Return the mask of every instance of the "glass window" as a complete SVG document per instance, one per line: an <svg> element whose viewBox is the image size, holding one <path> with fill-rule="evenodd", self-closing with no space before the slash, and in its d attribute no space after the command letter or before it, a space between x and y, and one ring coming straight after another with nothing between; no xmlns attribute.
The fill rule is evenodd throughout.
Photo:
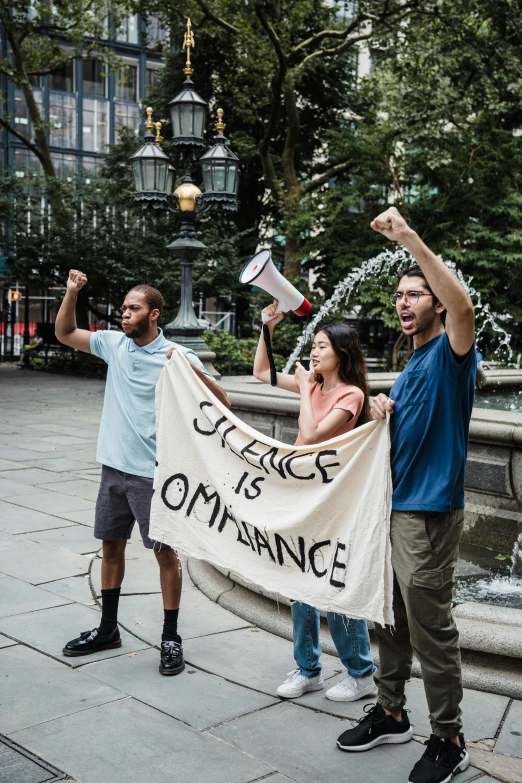
<svg viewBox="0 0 522 783"><path fill-rule="evenodd" d="M115 88L115 98L127 101L137 101L137 88L138 70L137 65L132 65L126 64L118 70Z"/></svg>
<svg viewBox="0 0 522 783"><path fill-rule="evenodd" d="M74 156L61 153L52 153L51 158L54 164L57 176L57 177L71 181L75 178L77 171L77 158Z"/></svg>
<svg viewBox="0 0 522 783"><path fill-rule="evenodd" d="M138 21L138 15L129 15L123 22L116 36L116 40L133 44L138 44L139 40Z"/></svg>
<svg viewBox="0 0 522 783"><path fill-rule="evenodd" d="M49 118L50 130L50 145L69 149L77 147L77 128L76 95L59 92L50 92Z"/></svg>
<svg viewBox="0 0 522 783"><path fill-rule="evenodd" d="M99 60L93 59L83 61L83 86L84 94L105 98L106 96L106 72L104 64Z"/></svg>
<svg viewBox="0 0 522 783"><path fill-rule="evenodd" d="M148 93L151 88L158 87L161 68L147 67L146 70L146 87Z"/></svg>
<svg viewBox="0 0 522 783"><path fill-rule="evenodd" d="M109 124L108 120L109 102L101 99L93 99L85 98L83 102L83 149L92 152L104 152L109 140Z"/></svg>
<svg viewBox="0 0 522 783"><path fill-rule="evenodd" d="M156 16L149 16L147 20L147 47L153 49L168 39L168 32L166 28L162 26L160 19Z"/></svg>
<svg viewBox="0 0 522 783"><path fill-rule="evenodd" d="M90 184L92 178L93 178L98 174L102 164L102 162L99 158L91 157L84 156L82 160L82 167L84 171L84 181L88 184Z"/></svg>
<svg viewBox="0 0 522 783"><path fill-rule="evenodd" d="M14 100L14 123L18 131L28 138L33 138L30 127L30 118L23 91L19 89L15 89ZM41 113L42 111L42 91L34 88L33 93L38 107Z"/></svg>
<svg viewBox="0 0 522 783"><path fill-rule="evenodd" d="M122 127L127 127L133 130L137 136L138 135L140 126L140 117L139 106L136 104L120 102L115 102L115 121L116 131Z"/></svg>
<svg viewBox="0 0 522 783"><path fill-rule="evenodd" d="M41 175L42 171L41 165L39 161L33 153L26 149L20 148L21 149L15 148L14 153L14 167L16 176L22 178L30 176L37 176Z"/></svg>
<svg viewBox="0 0 522 783"><path fill-rule="evenodd" d="M74 63L70 61L54 71L49 76L49 85L51 90L58 90L68 92L73 92L74 88Z"/></svg>

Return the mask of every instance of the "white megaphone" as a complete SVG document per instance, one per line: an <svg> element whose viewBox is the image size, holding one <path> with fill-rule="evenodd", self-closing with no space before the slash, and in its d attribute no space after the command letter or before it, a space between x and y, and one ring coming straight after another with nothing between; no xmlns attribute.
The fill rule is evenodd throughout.
<svg viewBox="0 0 522 783"><path fill-rule="evenodd" d="M255 285L265 290L278 300L278 312L287 312L291 310L299 316L305 316L311 309L311 304L277 269L273 263L270 250L264 249L259 252L246 264L241 273L240 278L240 283ZM263 323L269 320L263 313Z"/></svg>

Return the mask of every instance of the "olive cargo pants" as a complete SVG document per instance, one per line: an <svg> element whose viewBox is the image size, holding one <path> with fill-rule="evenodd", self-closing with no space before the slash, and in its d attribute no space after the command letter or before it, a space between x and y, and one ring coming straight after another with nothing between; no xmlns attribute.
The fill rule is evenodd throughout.
<svg viewBox="0 0 522 783"><path fill-rule="evenodd" d="M394 573L393 605L395 618L395 627L376 625L375 631L379 646L380 665L375 675L375 680L379 690L378 702L386 709L393 712L401 710L406 701L404 691L405 683L410 677L413 651L419 661L430 714L432 732L437 736L450 738L456 736L462 727L460 703L462 698L461 663L458 631L451 612L454 571L463 526L464 510L460 508L446 513L393 511L391 518L392 562Z"/></svg>

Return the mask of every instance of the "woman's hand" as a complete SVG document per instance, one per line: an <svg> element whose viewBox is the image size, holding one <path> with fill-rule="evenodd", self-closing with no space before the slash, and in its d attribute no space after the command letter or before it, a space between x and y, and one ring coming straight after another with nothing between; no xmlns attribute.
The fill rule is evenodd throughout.
<svg viewBox="0 0 522 783"><path fill-rule="evenodd" d="M176 347L172 346L172 347L168 349L166 356L166 360L170 360L174 352L177 350Z"/></svg>
<svg viewBox="0 0 522 783"><path fill-rule="evenodd" d="M300 362L296 362L296 368L294 377L301 393L307 387L311 389L312 384L315 382L315 372L312 370L306 370L304 366Z"/></svg>
<svg viewBox="0 0 522 783"><path fill-rule="evenodd" d="M283 319L284 315L283 313L277 311L278 300L274 300L272 304L266 307L262 311L262 317L263 323L270 323L270 329L272 329Z"/></svg>

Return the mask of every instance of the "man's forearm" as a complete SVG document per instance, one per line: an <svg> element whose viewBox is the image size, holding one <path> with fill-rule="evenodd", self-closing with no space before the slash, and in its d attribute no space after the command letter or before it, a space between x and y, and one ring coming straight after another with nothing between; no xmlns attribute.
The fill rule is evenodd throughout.
<svg viewBox="0 0 522 783"><path fill-rule="evenodd" d="M218 398L223 405L230 409L231 408L231 404L223 388L213 380L210 379L204 372L194 365L192 365L194 371L211 392Z"/></svg>
<svg viewBox="0 0 522 783"><path fill-rule="evenodd" d="M77 327L75 311L77 300L77 295L74 291L67 290L57 315L56 317L55 328L56 335L59 340L75 331Z"/></svg>
<svg viewBox="0 0 522 783"><path fill-rule="evenodd" d="M469 309L472 304L469 296L457 277L452 272L425 244L415 231L408 229L401 238L401 242L416 260L426 277L428 284L438 300L445 306L448 312L456 312Z"/></svg>

